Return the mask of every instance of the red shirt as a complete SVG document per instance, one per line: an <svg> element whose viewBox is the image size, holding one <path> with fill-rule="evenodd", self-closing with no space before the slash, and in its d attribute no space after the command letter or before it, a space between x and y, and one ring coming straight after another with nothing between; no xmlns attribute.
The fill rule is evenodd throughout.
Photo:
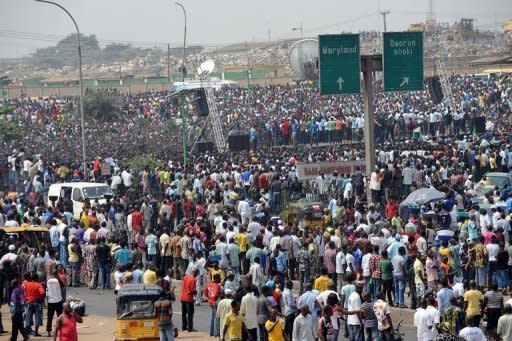
<svg viewBox="0 0 512 341"><path fill-rule="evenodd" d="M137 231L142 225L143 218L142 217L141 213L138 211L134 211L132 214L132 226L135 231Z"/></svg>
<svg viewBox="0 0 512 341"><path fill-rule="evenodd" d="M191 275L185 275L183 278L182 282L182 286L181 301L184 302L194 302L195 298L194 297L196 290L196 282L195 278Z"/></svg>
<svg viewBox="0 0 512 341"><path fill-rule="evenodd" d="M206 295L208 299L208 301L212 306L216 304L220 293L221 287L218 283L212 282L210 282L204 290L205 297Z"/></svg>
<svg viewBox="0 0 512 341"><path fill-rule="evenodd" d="M24 287L25 293L25 301L28 302L38 302L42 301L45 291L43 287L40 283L33 281L27 281Z"/></svg>
<svg viewBox="0 0 512 341"><path fill-rule="evenodd" d="M397 215L398 210L398 206L396 203L390 204L392 203L388 203L385 208L386 213L386 217L389 219L393 219L392 218Z"/></svg>
<svg viewBox="0 0 512 341"><path fill-rule="evenodd" d="M100 164L99 160L96 159L93 163L93 170L97 172L100 171Z"/></svg>

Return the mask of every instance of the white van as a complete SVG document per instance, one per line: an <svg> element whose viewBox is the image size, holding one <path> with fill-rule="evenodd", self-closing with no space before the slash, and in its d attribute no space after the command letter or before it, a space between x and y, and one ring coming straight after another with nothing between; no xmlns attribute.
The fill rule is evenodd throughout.
<svg viewBox="0 0 512 341"><path fill-rule="evenodd" d="M68 183L59 183L50 185L46 199L46 204L53 206L60 198L64 198L64 200L71 200L73 204L73 219L79 219L85 202L88 200L94 201L96 198L100 204L105 204L107 200L113 198L113 193L111 189L107 184L103 183L79 182L72 182Z"/></svg>

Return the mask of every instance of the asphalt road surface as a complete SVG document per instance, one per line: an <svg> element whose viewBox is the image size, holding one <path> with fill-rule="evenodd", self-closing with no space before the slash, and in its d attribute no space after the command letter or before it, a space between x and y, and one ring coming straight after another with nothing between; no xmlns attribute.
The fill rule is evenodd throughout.
<svg viewBox="0 0 512 341"><path fill-rule="evenodd" d="M90 316L101 319L102 318L115 319L115 296L112 290L91 290L82 286L81 288L68 288L68 296L80 298L84 300L87 304L86 315ZM206 302L199 306L195 306L194 325L195 329L208 335L209 331L210 309ZM181 335L181 305L179 301L179 289L180 285L177 284L178 288L176 292L178 299L173 305L174 313L173 321L175 325L179 329ZM411 326L403 326L400 331L405 334L404 340L416 340L416 330ZM346 340L346 339L340 336L340 340ZM186 336L187 332L183 332L184 336ZM87 322L87 316L84 321ZM412 309L410 314L413 314Z"/></svg>

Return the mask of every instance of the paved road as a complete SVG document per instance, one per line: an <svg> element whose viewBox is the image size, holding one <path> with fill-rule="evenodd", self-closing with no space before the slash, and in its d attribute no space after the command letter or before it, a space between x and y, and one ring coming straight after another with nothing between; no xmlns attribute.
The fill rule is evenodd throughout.
<svg viewBox="0 0 512 341"><path fill-rule="evenodd" d="M115 314L115 295L113 294L113 290L92 290L85 288L68 288L68 295L81 298L87 302L87 315L98 317L112 318ZM203 333L209 333L210 309L208 305L204 303L200 306L195 306L194 324L194 328ZM178 301L173 304L174 312L174 322L179 329L181 329L181 305ZM416 340L416 330L411 326L402 326L402 331L405 335L404 340ZM340 340L345 340L345 338L340 338ZM412 309L409 313L413 314ZM179 294L179 288L176 293ZM204 336L200 339L204 340ZM185 331L184 336L187 336Z"/></svg>

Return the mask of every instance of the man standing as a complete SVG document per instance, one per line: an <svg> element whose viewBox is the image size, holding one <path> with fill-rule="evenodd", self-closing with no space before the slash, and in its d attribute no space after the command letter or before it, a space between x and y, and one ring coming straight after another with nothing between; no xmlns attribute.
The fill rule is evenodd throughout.
<svg viewBox="0 0 512 341"><path fill-rule="evenodd" d="M199 274L199 270L195 269L192 274L188 274L183 277L182 288L181 300L182 306L182 331L187 330L190 332L196 332L193 328L194 306L195 296L197 292L196 289L196 278Z"/></svg>
<svg viewBox="0 0 512 341"><path fill-rule="evenodd" d="M225 339L225 335L228 334L230 341L241 341L243 334L247 334L247 331L243 321L243 315L239 314L240 310L240 303L234 299L231 303L231 311L225 318L224 326L222 336L222 341L226 340Z"/></svg>
<svg viewBox="0 0 512 341"><path fill-rule="evenodd" d="M161 293L160 299L154 303L154 308L155 316L158 322L160 340L165 341L174 341L172 318L173 311L172 310L172 302L168 299L163 291Z"/></svg>
<svg viewBox="0 0 512 341"><path fill-rule="evenodd" d="M110 270L111 256L110 249L105 242L105 238L101 237L99 240L99 244L96 248L96 255L98 263L99 279L99 286L101 290L110 289Z"/></svg>
<svg viewBox="0 0 512 341"><path fill-rule="evenodd" d="M290 338L292 337L293 323L296 317L297 313L297 308L296 299L293 295L292 289L293 289L293 281L287 281L285 288L283 292L283 297L285 309L284 314L285 312L285 334Z"/></svg>
<svg viewBox="0 0 512 341"><path fill-rule="evenodd" d="M169 230L166 228L164 228L163 232L159 239L160 247L160 254L161 258L160 267L160 273L162 274L166 274L168 269L171 265L171 256L172 252L170 242ZM176 279L178 279L179 278L177 273L175 273Z"/></svg>
<svg viewBox="0 0 512 341"><path fill-rule="evenodd" d="M63 311L63 298L61 290L60 282L57 278L57 272L55 271L49 277L46 284L46 294L48 303L47 320L47 325L46 329L47 331L48 337L51 337L52 324L54 313L57 317L61 315Z"/></svg>
<svg viewBox="0 0 512 341"><path fill-rule="evenodd" d="M356 291L351 294L348 299L348 313L347 321L349 333L349 337L350 341L363 341L363 334L361 326L363 326L360 314L356 313L361 309L362 302L361 298L361 294L363 290L362 286L358 284L356 287Z"/></svg>
<svg viewBox="0 0 512 341"><path fill-rule="evenodd" d="M216 318L217 304L219 299L221 288L220 284L221 280L220 274L215 274L212 281L206 286L204 290L204 294L208 299L211 308L210 331L210 336L215 337L219 337L219 328L218 323Z"/></svg>
<svg viewBox="0 0 512 341"><path fill-rule="evenodd" d="M25 284L24 289L25 291L26 309L25 327L27 331L31 329L33 315L35 315L35 319L34 324L35 328L34 332L34 336L41 336L38 331L39 327L42 325L41 306L43 302L45 291L42 285L38 281L37 273L32 273L29 280Z"/></svg>
<svg viewBox="0 0 512 341"><path fill-rule="evenodd" d="M241 313L244 318L244 322L246 326L248 333L252 338L253 340L257 340L258 318L257 314L258 298L254 295L258 293L258 288L253 288L253 290L249 290L243 297L241 301Z"/></svg>
<svg viewBox="0 0 512 341"><path fill-rule="evenodd" d="M315 326L313 325L313 321L310 315L309 307L306 303L300 307L300 313L295 320L293 324L293 328L292 341L315 341L314 330Z"/></svg>
<svg viewBox="0 0 512 341"><path fill-rule="evenodd" d="M417 335L418 341L429 341L433 340L433 334L434 318L431 313L427 309L427 301L424 297L420 303L420 308L417 309L414 315L414 325L417 330Z"/></svg>
<svg viewBox="0 0 512 341"><path fill-rule="evenodd" d="M57 319L55 327L55 331L53 339L55 341L57 340L57 335L59 335L59 341L78 341L78 337L77 332L76 323L82 323L83 321L82 317L75 312L71 307L69 303L65 302L63 306L63 312Z"/></svg>

